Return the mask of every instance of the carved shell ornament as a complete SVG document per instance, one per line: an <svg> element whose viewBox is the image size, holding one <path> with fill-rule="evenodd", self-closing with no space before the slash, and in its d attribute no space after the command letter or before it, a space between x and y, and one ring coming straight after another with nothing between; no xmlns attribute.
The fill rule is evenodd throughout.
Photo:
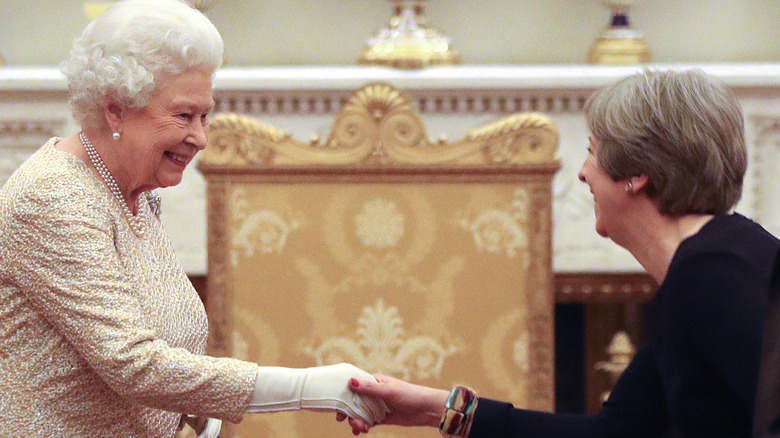
<svg viewBox="0 0 780 438"><path fill-rule="evenodd" d="M472 130L465 138L450 143L429 140L424 125L410 100L398 90L387 84L369 84L353 93L340 112L325 142L304 142L294 139L290 133L271 127L249 116L234 114L220 114L210 122L210 145L200 156L198 166L205 174L219 166L238 167L283 167L312 165L389 167L410 166L467 166L471 165L503 167L546 164L557 166L558 132L549 118L542 114L530 112L511 115L485 126Z"/></svg>
<svg viewBox="0 0 780 438"><path fill-rule="evenodd" d="M274 149L273 145L281 143L289 138L289 134L247 117L235 115L224 115L219 117L217 121L211 123L211 129L218 131L210 135L208 148L200 156L201 161L207 161L211 164L218 165L223 165L239 163L245 163L266 164L271 162L274 154Z"/></svg>
<svg viewBox="0 0 780 438"><path fill-rule="evenodd" d="M509 116L484 127L473 130L467 137L471 140L477 142L484 142L485 161L496 163L504 163L509 162L516 156L523 154L528 162L537 162L546 160L555 153L555 144L544 142L542 137L537 135L528 135L514 136L510 133L532 130L547 130L550 123L548 117L535 113L522 113Z"/></svg>

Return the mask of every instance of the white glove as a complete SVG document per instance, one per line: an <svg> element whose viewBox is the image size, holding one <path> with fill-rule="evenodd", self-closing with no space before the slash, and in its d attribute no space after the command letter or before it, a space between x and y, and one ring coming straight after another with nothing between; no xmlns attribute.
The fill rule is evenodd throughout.
<svg viewBox="0 0 780 438"><path fill-rule="evenodd" d="M218 438L221 430L222 420L212 418L208 418L204 428L198 433L196 438Z"/></svg>
<svg viewBox="0 0 780 438"><path fill-rule="evenodd" d="M197 433L196 438L218 438L221 429L222 421L217 419L205 417L200 417L185 415L182 419Z"/></svg>
<svg viewBox="0 0 780 438"><path fill-rule="evenodd" d="M372 375L350 364L342 363L341 364L300 369L279 367L259 367L254 389L247 411L249 413L272 412L303 409L319 411L331 411L340 412L352 418L358 418L372 425L382 421L389 410L383 401L372 397L360 396L352 392L348 387L348 382L352 377L364 380L375 380Z"/></svg>

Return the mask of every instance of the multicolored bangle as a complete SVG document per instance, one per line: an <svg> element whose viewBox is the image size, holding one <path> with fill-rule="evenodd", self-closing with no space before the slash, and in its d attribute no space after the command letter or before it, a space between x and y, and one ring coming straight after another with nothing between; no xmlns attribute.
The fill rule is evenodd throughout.
<svg viewBox="0 0 780 438"><path fill-rule="evenodd" d="M455 386L451 392L445 405L445 409L440 420L439 429L443 438L455 438L468 437L473 421L474 415L478 402L478 398L473 390L467 387L461 386Z"/></svg>

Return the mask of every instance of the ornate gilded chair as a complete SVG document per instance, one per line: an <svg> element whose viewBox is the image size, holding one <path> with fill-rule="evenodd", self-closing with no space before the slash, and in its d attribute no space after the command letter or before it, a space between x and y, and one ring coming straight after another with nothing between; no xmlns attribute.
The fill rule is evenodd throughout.
<svg viewBox="0 0 780 438"><path fill-rule="evenodd" d="M208 284L207 307L211 324L210 353L228 355L267 365L302 367L348 361L370 372L388 374L424 384L447 388L456 383L470 385L483 395L512 401L519 406L548 411L554 408L553 293L551 262L551 182L557 167L557 130L546 116L534 113L515 114L470 132L464 139L452 142L428 140L422 120L402 93L386 84L370 84L356 91L345 104L326 141L299 142L286 133L246 116L225 113L211 121L210 143L197 164L207 181L208 213ZM247 416L240 425L226 425L222 436L311 437L347 436L347 426L321 414L305 412ZM430 436L430 431L384 427L371 433L381 437Z"/></svg>

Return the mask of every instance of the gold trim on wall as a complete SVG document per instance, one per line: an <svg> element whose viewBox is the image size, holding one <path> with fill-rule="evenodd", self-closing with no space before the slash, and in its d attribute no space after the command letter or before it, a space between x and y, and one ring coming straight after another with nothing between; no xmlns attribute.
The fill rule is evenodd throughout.
<svg viewBox="0 0 780 438"><path fill-rule="evenodd" d="M569 303L580 302L584 303L607 302L646 302L652 298L658 286L657 282L648 274L641 273L593 272L595 273L555 273L555 294L557 303Z"/></svg>

